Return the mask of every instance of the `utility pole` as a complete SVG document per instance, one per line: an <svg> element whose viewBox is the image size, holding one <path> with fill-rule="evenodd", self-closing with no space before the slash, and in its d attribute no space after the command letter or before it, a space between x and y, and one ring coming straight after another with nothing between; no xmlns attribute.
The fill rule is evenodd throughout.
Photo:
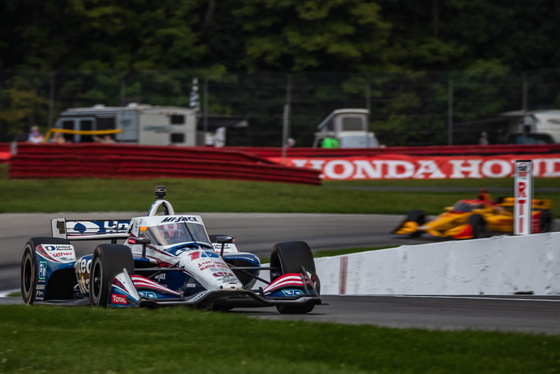
<svg viewBox="0 0 560 374"><path fill-rule="evenodd" d="M286 97L286 104L284 105L283 118L283 125L282 148L282 164L286 164L286 160L289 134L291 109L291 97L292 81L292 77L290 73L287 78Z"/></svg>

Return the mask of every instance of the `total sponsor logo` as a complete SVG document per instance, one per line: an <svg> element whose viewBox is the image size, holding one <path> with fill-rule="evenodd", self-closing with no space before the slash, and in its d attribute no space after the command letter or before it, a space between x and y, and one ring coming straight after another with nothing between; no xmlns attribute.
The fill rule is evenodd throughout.
<svg viewBox="0 0 560 374"><path fill-rule="evenodd" d="M172 217L167 217L162 220L161 223L170 223L189 222L199 222L197 218L198 217L186 216L170 216Z"/></svg>
<svg viewBox="0 0 560 374"><path fill-rule="evenodd" d="M127 301L126 296L117 294L112 294L111 297L111 302L112 304L121 305L126 305L127 303Z"/></svg>

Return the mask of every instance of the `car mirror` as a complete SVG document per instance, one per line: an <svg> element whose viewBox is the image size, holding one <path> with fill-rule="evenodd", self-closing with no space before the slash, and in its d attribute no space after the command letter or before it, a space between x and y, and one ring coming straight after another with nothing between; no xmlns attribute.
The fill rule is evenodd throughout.
<svg viewBox="0 0 560 374"><path fill-rule="evenodd" d="M142 245L142 258L146 258L146 246L151 243L151 240L147 238L143 238L137 237L139 238L130 238L128 241L129 243L134 244L138 244Z"/></svg>
<svg viewBox="0 0 560 374"><path fill-rule="evenodd" d="M230 236L222 235L220 235L216 237L216 239L217 243L222 244L230 243L234 243L234 237Z"/></svg>
<svg viewBox="0 0 560 374"><path fill-rule="evenodd" d="M222 245L221 246L220 253L220 257L223 257L224 250L225 248L225 244L230 243L234 243L234 237L230 236L222 235L218 235L216 238L217 243Z"/></svg>

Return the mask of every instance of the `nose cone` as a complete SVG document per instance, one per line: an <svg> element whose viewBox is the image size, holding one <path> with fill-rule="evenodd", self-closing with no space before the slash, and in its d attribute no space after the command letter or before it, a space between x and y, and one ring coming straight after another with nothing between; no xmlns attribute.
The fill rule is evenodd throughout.
<svg viewBox="0 0 560 374"><path fill-rule="evenodd" d="M242 284L240 283L230 283L228 284L224 284L219 288L225 291L239 291L243 290Z"/></svg>

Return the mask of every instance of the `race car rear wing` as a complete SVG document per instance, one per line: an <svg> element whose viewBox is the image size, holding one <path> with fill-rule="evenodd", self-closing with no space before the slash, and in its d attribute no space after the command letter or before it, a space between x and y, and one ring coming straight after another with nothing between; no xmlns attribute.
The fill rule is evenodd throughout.
<svg viewBox="0 0 560 374"><path fill-rule="evenodd" d="M128 238L128 233L130 225L130 220L68 220L65 218L56 218L51 221L51 226L52 236L72 240L97 240L110 239L112 240Z"/></svg>

